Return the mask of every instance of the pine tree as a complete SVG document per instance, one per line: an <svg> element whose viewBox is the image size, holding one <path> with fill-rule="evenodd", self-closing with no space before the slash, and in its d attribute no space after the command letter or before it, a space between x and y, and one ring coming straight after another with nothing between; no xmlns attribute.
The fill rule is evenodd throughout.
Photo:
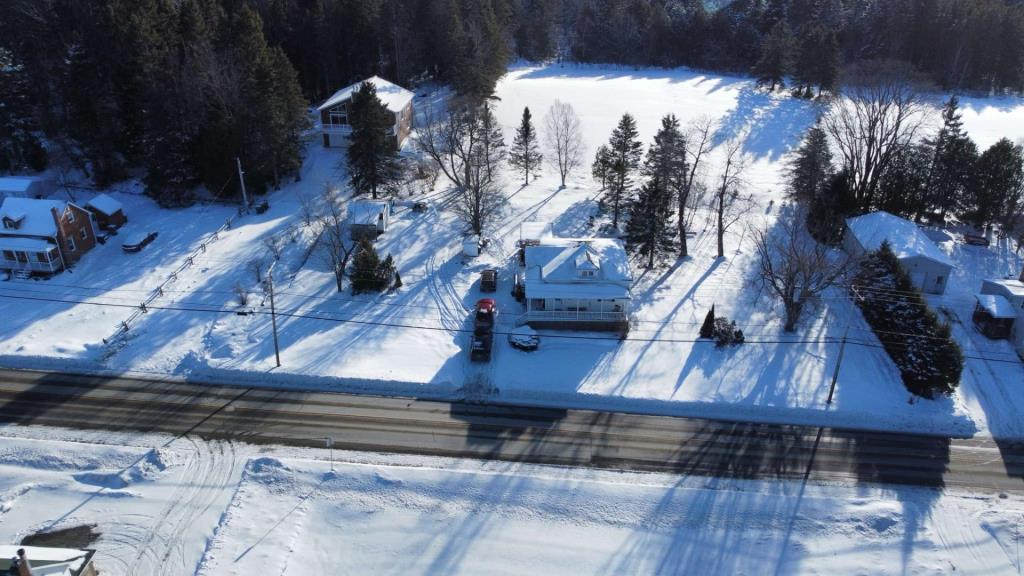
<svg viewBox="0 0 1024 576"><path fill-rule="evenodd" d="M379 193L389 190L399 176L399 167L391 129L394 123L394 117L377 95L376 86L370 82L364 82L352 98L350 120L352 131L347 157L353 187L357 194L370 193L372 198L376 199Z"/></svg>
<svg viewBox="0 0 1024 576"><path fill-rule="evenodd" d="M532 116L527 106L523 112L521 123L517 129L509 155L509 161L512 166L522 171L524 175L524 184L528 185L531 172L536 173L541 166L542 156L539 150L537 134L532 122Z"/></svg>
<svg viewBox="0 0 1024 576"><path fill-rule="evenodd" d="M605 190L607 186L607 181L610 175L611 167L611 155L610 150L606 144L601 144L596 152L594 161L592 165L592 176L601 182L601 191Z"/></svg>
<svg viewBox="0 0 1024 576"><path fill-rule="evenodd" d="M800 147L788 164L787 179L789 197L801 204L808 206L813 200L819 196L823 188L828 182L834 172L834 167L826 133L818 124L809 129Z"/></svg>
<svg viewBox="0 0 1024 576"><path fill-rule="evenodd" d="M837 84L840 70L839 59L839 46L834 32L828 30L821 26L816 26L802 36L798 47L793 70L794 78L802 94L810 97L812 88L816 86L819 95L824 91L833 91Z"/></svg>
<svg viewBox="0 0 1024 576"><path fill-rule="evenodd" d="M0 107L0 172L29 169L40 171L46 168L47 154L36 134L38 127L33 111L29 79L22 65L14 63L11 53L0 47Z"/></svg>
<svg viewBox="0 0 1024 576"><path fill-rule="evenodd" d="M792 56L792 37L788 28L784 22L780 22L773 27L762 43L762 50L761 57L755 65L753 71L759 85L769 85L769 90L774 91L776 87L785 85L785 76L789 73Z"/></svg>
<svg viewBox="0 0 1024 576"><path fill-rule="evenodd" d="M973 173L978 157L977 147L964 130L958 100L954 94L945 105L942 112L943 125L934 139L927 142L932 150L931 164L926 185L930 192L922 205L940 214L940 219L944 221L948 213L958 210L963 203L965 191Z"/></svg>
<svg viewBox="0 0 1024 576"><path fill-rule="evenodd" d="M353 258L349 275L353 294L372 291L382 291L391 283L395 268L390 253L382 262L372 242L367 239L362 239Z"/></svg>
<svg viewBox="0 0 1024 576"><path fill-rule="evenodd" d="M707 314L699 332L700 338L709 339L714 336L715 324L716 319L715 316L715 307L713 305Z"/></svg>
<svg viewBox="0 0 1024 576"><path fill-rule="evenodd" d="M965 215L969 221L979 228L988 229L994 224L1011 219L1021 210L1024 191L1024 151L1020 145L1016 145L1004 138L994 144L978 158L976 174L968 190L969 200Z"/></svg>
<svg viewBox="0 0 1024 576"><path fill-rule="evenodd" d="M656 261L675 250L675 240L676 234L672 224L673 209L672 194L665 182L660 177L656 176L649 179L640 189L636 199L630 203L629 218L626 227L627 247L646 260L646 266L649 270L654 267Z"/></svg>
<svg viewBox="0 0 1024 576"><path fill-rule="evenodd" d="M689 195L690 191L689 169L686 142L675 114L669 114L662 118L661 126L655 135L654 142L648 151L643 170L644 175L661 182L670 205L674 202L678 237L682 247L680 254L686 255L687 223L689 219L690 203Z"/></svg>
<svg viewBox="0 0 1024 576"><path fill-rule="evenodd" d="M610 155L609 172L609 185L606 196L612 207L612 228L618 230L621 213L630 196L634 177L640 166L642 151L642 145L639 139L635 120L629 113L625 113L612 133L608 146Z"/></svg>

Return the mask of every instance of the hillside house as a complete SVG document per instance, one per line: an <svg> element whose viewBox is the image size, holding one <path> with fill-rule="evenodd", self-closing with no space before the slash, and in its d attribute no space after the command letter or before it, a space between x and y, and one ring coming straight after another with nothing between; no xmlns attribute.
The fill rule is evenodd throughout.
<svg viewBox="0 0 1024 576"><path fill-rule="evenodd" d="M105 230L115 230L127 223L128 219L124 212L122 204L106 194L101 194L87 202L85 208L92 214L98 228Z"/></svg>
<svg viewBox="0 0 1024 576"><path fill-rule="evenodd" d="M349 204L347 215L351 238L356 240L367 238L372 241L378 236L385 233L389 227L392 210L392 202L388 200L354 200Z"/></svg>
<svg viewBox="0 0 1024 576"><path fill-rule="evenodd" d="M377 95L394 117L394 121L391 131L396 149L400 149L412 128L414 93L377 76L374 76L339 90L318 107L318 111L320 115L323 143L325 147L340 147L346 145L352 129L349 120L349 112L352 99L364 82L371 82L377 89Z"/></svg>
<svg viewBox="0 0 1024 576"><path fill-rule="evenodd" d="M1008 332L1003 336L1010 340L1019 353L1024 355L1024 281L1009 279L989 279L983 281L979 297L991 295L1000 303L1000 314L992 314L993 318L1002 316L1004 324L1010 324ZM1006 321L1012 309L1015 316L1010 323Z"/></svg>
<svg viewBox="0 0 1024 576"><path fill-rule="evenodd" d="M628 329L632 279L626 252L620 240L603 238L583 239L548 237L523 247L525 263L521 275L526 312L520 317L518 324L528 324L535 328L544 328L624 331Z"/></svg>
<svg viewBox="0 0 1024 576"><path fill-rule="evenodd" d="M858 257L877 250L887 241L913 285L924 293L941 294L945 292L952 269L952 262L948 256L912 222L884 211L880 211L848 219L844 241L844 247L851 256Z"/></svg>
<svg viewBox="0 0 1024 576"><path fill-rule="evenodd" d="M54 184L52 180L39 177L29 176L6 176L0 178L0 198L12 197L33 198L40 198L50 195L54 190Z"/></svg>
<svg viewBox="0 0 1024 576"><path fill-rule="evenodd" d="M70 202L53 200L7 197L0 206L0 269L26 273L53 274L72 265L96 245L96 231L89 211Z"/></svg>

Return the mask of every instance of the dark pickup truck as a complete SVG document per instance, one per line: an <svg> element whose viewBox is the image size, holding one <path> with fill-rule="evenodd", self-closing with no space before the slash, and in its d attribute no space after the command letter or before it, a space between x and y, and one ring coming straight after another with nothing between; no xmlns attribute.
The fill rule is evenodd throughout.
<svg viewBox="0 0 1024 576"><path fill-rule="evenodd" d="M497 283L498 271L495 269L486 269L481 272L480 281L480 291L492 293L497 291Z"/></svg>
<svg viewBox="0 0 1024 576"><path fill-rule="evenodd" d="M490 361L493 343L493 333L487 329L481 329L474 332L472 344L470 353L472 361L486 362Z"/></svg>

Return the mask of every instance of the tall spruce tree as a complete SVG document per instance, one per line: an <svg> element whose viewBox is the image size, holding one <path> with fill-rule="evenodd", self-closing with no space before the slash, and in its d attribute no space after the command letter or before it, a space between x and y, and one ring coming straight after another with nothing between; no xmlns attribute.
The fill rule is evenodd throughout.
<svg viewBox="0 0 1024 576"><path fill-rule="evenodd" d="M631 114L625 113L621 118L617 126L613 131L608 144L609 153L608 186L606 193L606 198L612 209L612 228L618 230L621 213L630 198L634 178L640 167L642 152L642 148L635 120Z"/></svg>
<svg viewBox="0 0 1024 576"><path fill-rule="evenodd" d="M377 95L376 86L370 82L364 82L353 96L349 118L352 130L347 156L352 186L357 194L369 193L375 200L380 193L389 191L400 175L394 137L391 133L394 117Z"/></svg>
<svg viewBox="0 0 1024 576"><path fill-rule="evenodd" d="M968 190L969 201L965 213L966 219L979 228L989 229L995 224L1007 221L1017 215L1022 206L1022 194L1024 194L1024 150L1019 146L1004 138L994 144L982 154L978 160L976 174Z"/></svg>
<svg viewBox="0 0 1024 576"><path fill-rule="evenodd" d="M792 47L793 41L792 36L785 22L779 22L773 26L770 32L762 42L761 57L754 66L753 71L759 85L768 85L770 91L774 91L778 86L785 86L785 78L790 70L792 58Z"/></svg>
<svg viewBox="0 0 1024 576"><path fill-rule="evenodd" d="M809 129L802 143L788 165L787 176L788 192L790 197L797 202L808 207L820 194L822 190L828 183L834 171L834 167L826 133L818 124Z"/></svg>
<svg viewBox="0 0 1024 576"><path fill-rule="evenodd" d="M972 177L978 157L977 146L967 134L963 127L958 98L954 94L944 106L942 113L943 124L935 138L926 143L932 150L931 164L926 184L930 193L921 206L939 213L940 219L944 221L947 215L958 210L963 203L965 191Z"/></svg>
<svg viewBox="0 0 1024 576"><path fill-rule="evenodd" d="M605 190L607 186L607 182L610 175L611 157L610 150L606 144L602 144L598 148L595 154L595 158L592 167L592 176L601 183L601 191Z"/></svg>
<svg viewBox="0 0 1024 576"><path fill-rule="evenodd" d="M685 245L687 230L686 224L689 218L690 203L688 198L689 188L689 165L687 161L687 146L676 115L670 114L662 118L661 126L654 137L654 141L647 153L643 170L643 175L652 180L657 180L667 198L667 202L674 207L679 241ZM680 253L686 255L685 247Z"/></svg>
<svg viewBox="0 0 1024 576"><path fill-rule="evenodd" d="M823 91L834 91L839 78L840 68L840 55L838 43L834 32L819 25L814 27L802 36L796 51L793 68L794 79L802 95L810 98L812 88L816 87L818 95Z"/></svg>
<svg viewBox="0 0 1024 576"><path fill-rule="evenodd" d="M674 252L676 233L672 223L673 211L673 195L665 181L659 176L654 176L646 181L641 187L635 200L630 203L628 220L626 226L626 237L627 247L646 260L646 268L650 269L663 257Z"/></svg>
<svg viewBox="0 0 1024 576"><path fill-rule="evenodd" d="M7 171L30 169L37 171L45 169L47 162L47 154L36 134L39 129L33 110L29 79L22 65L14 62L12 54L0 47L0 106L0 173Z"/></svg>
<svg viewBox="0 0 1024 576"><path fill-rule="evenodd" d="M538 173L543 157L539 149L537 133L532 122L532 116L528 107L524 107L523 113L520 125L517 129L509 155L509 163L524 174L524 184L529 184L530 173Z"/></svg>

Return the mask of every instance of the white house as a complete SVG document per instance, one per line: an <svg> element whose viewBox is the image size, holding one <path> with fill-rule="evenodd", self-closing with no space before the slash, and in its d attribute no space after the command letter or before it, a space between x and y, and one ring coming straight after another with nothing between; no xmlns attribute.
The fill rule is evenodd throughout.
<svg viewBox="0 0 1024 576"><path fill-rule="evenodd" d="M0 198L9 197L36 198L41 198L51 194L54 190L54 184L52 180L33 176L6 176L0 178Z"/></svg>
<svg viewBox="0 0 1024 576"><path fill-rule="evenodd" d="M96 246L97 236L93 220L89 212L74 203L56 200L7 197L0 206L0 270L8 270L20 273L53 274L77 262L83 255Z"/></svg>
<svg viewBox="0 0 1024 576"><path fill-rule="evenodd" d="M413 104L414 93L377 76L375 76L340 89L318 107L321 120L324 147L337 147L346 145L351 131L349 116L351 101L364 82L369 82L376 87L378 97L394 116L394 122L391 132L394 137L396 149L400 149L411 129L413 116Z"/></svg>
<svg viewBox="0 0 1024 576"><path fill-rule="evenodd" d="M527 310L517 323L538 327L595 330L628 330L628 316L630 311L632 278L625 249L620 240L602 238L582 239L547 237L523 248L525 254L521 280Z"/></svg>
<svg viewBox="0 0 1024 576"><path fill-rule="evenodd" d="M367 238L373 240L379 235L385 233L389 226L393 203L389 200L355 200L349 203L347 216L352 239Z"/></svg>
<svg viewBox="0 0 1024 576"><path fill-rule="evenodd" d="M983 281L980 293L984 295L991 295L1003 298L1015 312L1016 316L1011 329L1009 338L1019 353L1024 355L1024 281L1011 279L989 279Z"/></svg>
<svg viewBox="0 0 1024 576"><path fill-rule="evenodd" d="M912 222L884 211L880 211L848 219L844 243L846 251L853 256L859 256L879 249L886 240L905 271L909 275L913 285L923 292L934 294L944 294L953 265L949 257Z"/></svg>

